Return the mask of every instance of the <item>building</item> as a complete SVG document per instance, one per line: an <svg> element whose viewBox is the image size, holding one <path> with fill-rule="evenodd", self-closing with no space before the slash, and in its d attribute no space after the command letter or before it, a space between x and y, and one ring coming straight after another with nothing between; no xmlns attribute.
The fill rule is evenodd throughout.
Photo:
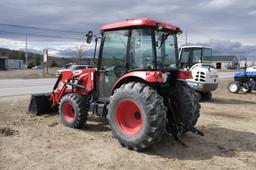
<svg viewBox="0 0 256 170"><path fill-rule="evenodd" d="M9 59L8 60L7 64L8 62L8 69L23 69L24 67L23 60Z"/></svg>
<svg viewBox="0 0 256 170"><path fill-rule="evenodd" d="M6 57L0 57L0 70L7 70L8 68L8 58Z"/></svg>
<svg viewBox="0 0 256 170"><path fill-rule="evenodd" d="M6 57L0 57L0 70L15 69L24 69L24 65L23 60L9 59Z"/></svg>
<svg viewBox="0 0 256 170"><path fill-rule="evenodd" d="M247 66L249 66L247 67L256 66L256 56L254 60L253 58L247 59Z"/></svg>
<svg viewBox="0 0 256 170"><path fill-rule="evenodd" d="M241 57L224 55L222 56L212 56L212 66L213 66L217 69L238 69L242 67L245 67L246 59L247 61L246 57Z"/></svg>

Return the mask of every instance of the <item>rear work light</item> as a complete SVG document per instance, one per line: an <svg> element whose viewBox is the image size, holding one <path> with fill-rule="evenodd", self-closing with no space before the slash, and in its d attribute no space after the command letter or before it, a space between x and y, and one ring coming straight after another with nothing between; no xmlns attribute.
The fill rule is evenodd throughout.
<svg viewBox="0 0 256 170"><path fill-rule="evenodd" d="M180 70L178 73L178 74L177 78L180 79L184 80L189 79L193 79L192 72L190 71L186 71Z"/></svg>
<svg viewBox="0 0 256 170"><path fill-rule="evenodd" d="M162 72L160 71L154 71L150 72L146 72L146 75L150 75L154 77L154 78L158 80L162 80L163 76L162 77Z"/></svg>

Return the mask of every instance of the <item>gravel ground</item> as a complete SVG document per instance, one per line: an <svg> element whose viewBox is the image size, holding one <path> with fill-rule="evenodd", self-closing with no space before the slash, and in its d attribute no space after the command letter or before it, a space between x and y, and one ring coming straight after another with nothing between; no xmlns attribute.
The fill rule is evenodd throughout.
<svg viewBox="0 0 256 170"><path fill-rule="evenodd" d="M123 148L119 144L112 136L108 125L99 119L95 118L91 116L88 122L83 129L79 130L66 127L59 122L59 118L57 114L45 115L37 117L27 113L27 107L31 96L0 97L0 169L72 169L179 169L256 169L256 114L255 110L256 98L256 93L248 94L231 94L225 89L229 80L221 81L219 89L215 92L212 101L202 103L201 115L197 127L205 133L204 137L198 136L189 132L181 139L190 147L184 148L175 142L172 137L167 136L158 144L154 145L145 151L140 153Z"/></svg>

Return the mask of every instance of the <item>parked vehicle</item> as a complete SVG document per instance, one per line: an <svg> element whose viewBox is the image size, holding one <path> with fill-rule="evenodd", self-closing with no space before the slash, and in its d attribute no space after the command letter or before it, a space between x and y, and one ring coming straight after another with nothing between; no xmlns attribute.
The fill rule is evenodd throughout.
<svg viewBox="0 0 256 170"><path fill-rule="evenodd" d="M256 72L256 66L253 66L248 68L247 67L246 72Z"/></svg>
<svg viewBox="0 0 256 170"><path fill-rule="evenodd" d="M234 77L234 81L230 83L229 83L228 87L228 91L232 93L238 93L240 91L244 92L242 93L247 93L253 91L251 90L256 90L256 68L255 66L247 69L245 67L245 71L241 72L236 72Z"/></svg>
<svg viewBox="0 0 256 170"><path fill-rule="evenodd" d="M193 78L189 79L186 80L189 85L197 92L201 95L201 99L206 99L208 100L212 98L212 91L216 90L218 86L218 73L216 69L211 65L212 59L212 49L207 47L202 46L198 46L192 45L194 46L182 46L179 53L180 67L182 69L191 71L192 73Z"/></svg>
<svg viewBox="0 0 256 170"><path fill-rule="evenodd" d="M68 71L66 70L72 71L85 69L89 68L93 68L92 67L91 65L70 65L64 69L58 70L57 69L56 76L57 77L64 71Z"/></svg>
<svg viewBox="0 0 256 170"><path fill-rule="evenodd" d="M144 149L161 140L164 133L172 134L175 140L185 146L187 146L181 141L180 136L189 131L200 135L204 134L195 128L199 115L200 106L198 97L193 89L186 83L185 79L191 79L191 71L178 70L178 59L177 36L181 31L179 27L169 24L145 18L142 19L134 19L116 23L105 25L101 28L102 37L98 37L90 31L86 34L87 39L87 43L91 43L92 39L95 38L95 52L97 48L97 42L101 39L99 55L97 61L97 68L91 68L83 69L77 74L69 70L62 71L54 87L53 93L32 95L29 111L35 114L50 112L52 108L58 110L63 124L69 127L76 128L83 126L87 119L89 110L94 114L108 120L113 136L118 139L121 145L129 149L140 150Z"/></svg>
<svg viewBox="0 0 256 170"><path fill-rule="evenodd" d="M65 69L71 66L72 65L79 65L76 63L67 63L69 64L65 64Z"/></svg>
<svg viewBox="0 0 256 170"><path fill-rule="evenodd" d="M31 68L33 69L43 69L43 66L39 65L40 66L35 66Z"/></svg>

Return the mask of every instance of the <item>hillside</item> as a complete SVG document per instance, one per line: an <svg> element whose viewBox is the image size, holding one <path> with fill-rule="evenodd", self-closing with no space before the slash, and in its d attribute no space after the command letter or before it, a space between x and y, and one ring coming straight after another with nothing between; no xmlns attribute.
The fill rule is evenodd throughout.
<svg viewBox="0 0 256 170"><path fill-rule="evenodd" d="M61 57L49 56L48 59L49 66L57 64L59 66L65 66L63 65L73 62L71 63L86 64L90 64L91 59L87 58L82 58L80 62L79 58L73 58ZM10 59L20 59L24 61L25 63L25 53L24 51L12 50L4 48L0 48L0 57L6 57ZM35 65L41 65L43 62L43 55L41 54L39 54L28 52L28 64Z"/></svg>

